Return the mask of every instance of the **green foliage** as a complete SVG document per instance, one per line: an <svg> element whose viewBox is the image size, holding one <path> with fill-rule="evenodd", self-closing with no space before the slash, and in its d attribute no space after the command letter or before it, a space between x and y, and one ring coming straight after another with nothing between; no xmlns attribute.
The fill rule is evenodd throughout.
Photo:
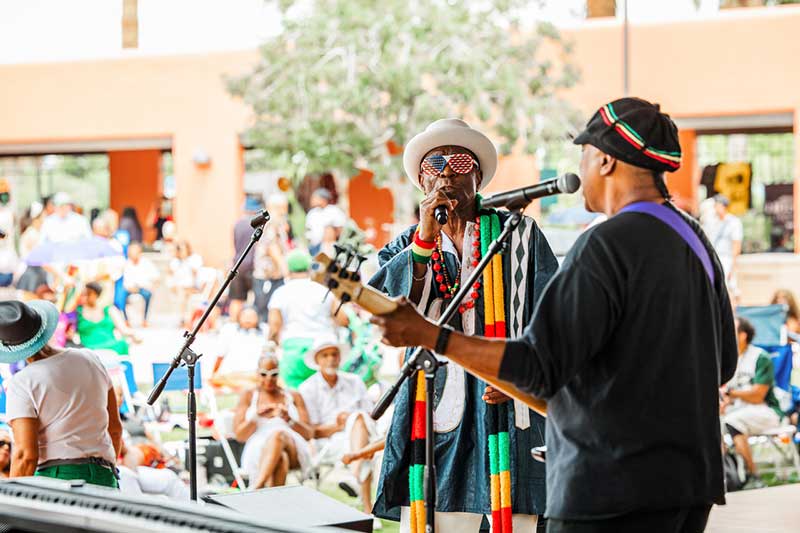
<svg viewBox="0 0 800 533"><path fill-rule="evenodd" d="M370 168L380 178L402 175L400 158L390 156L385 143L390 140L401 146L433 120L453 116L490 125L503 153L517 145L530 154L550 139L563 138L565 131L576 122L574 113L554 92L575 83L575 69L560 60L568 53L555 27L541 22L532 28L523 26L522 10L530 7L530 0L475 1L437 0L309 0L299 4L283 0L278 2L283 18L283 31L261 47L261 61L250 74L229 81L229 89L253 109L256 121L248 135L248 142L261 150L267 166L297 180L308 174L333 171L352 177L358 168ZM552 46L551 61L541 58L544 43Z"/></svg>

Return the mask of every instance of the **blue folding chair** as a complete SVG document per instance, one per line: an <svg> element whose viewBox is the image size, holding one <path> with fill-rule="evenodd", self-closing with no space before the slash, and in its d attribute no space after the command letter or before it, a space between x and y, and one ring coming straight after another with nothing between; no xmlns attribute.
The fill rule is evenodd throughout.
<svg viewBox="0 0 800 533"><path fill-rule="evenodd" d="M765 306L737 307L736 312L737 316L745 318L751 322L756 330L753 344L767 352L772 359L774 370L774 391L786 415L793 409L793 393L791 382L793 356L792 347L789 342L785 326L787 306L779 304ZM788 423L777 428L766 431L759 435L753 435L748 439L751 445L768 442L777 453L774 457L771 468L761 468L762 472L773 472L777 475L784 475L788 472L794 472L800 480L800 454L794 443L794 438L797 431L796 427ZM790 467L780 467L778 463L790 463Z"/></svg>

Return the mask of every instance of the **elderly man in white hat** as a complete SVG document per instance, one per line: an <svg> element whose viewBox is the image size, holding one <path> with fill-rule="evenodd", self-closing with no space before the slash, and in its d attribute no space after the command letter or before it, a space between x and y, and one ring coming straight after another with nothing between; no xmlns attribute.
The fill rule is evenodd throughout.
<svg viewBox="0 0 800 533"><path fill-rule="evenodd" d="M358 376L339 370L342 357L342 347L333 336L318 338L313 347L306 354L306 365L310 368L318 371L301 384L298 390L303 398L320 452L327 459L339 461L347 452L355 452L368 444L376 432L375 425L368 413L373 404L368 397L366 387ZM371 494L371 460L361 460L351 463L351 469L360 486L360 493L365 513L370 513L372 509Z"/></svg>
<svg viewBox="0 0 800 533"><path fill-rule="evenodd" d="M498 160L496 148L486 136L459 119L442 119L431 124L406 145L403 161L406 175L425 195L420 204L420 220L379 252L380 269L369 284L392 296L406 296L428 317L437 318L486 252L489 242L499 235L508 212L481 209L479 191L486 187L494 176ZM544 444L544 419L452 363L442 368L437 377L434 423L437 467L437 527L444 531L478 531L484 515L491 517L494 532L532 531L545 508L545 467L531 460L530 448ZM535 303L558 264L543 234L532 219L526 217L512 237L508 253L496 257L462 304L450 325L465 334L498 337L519 337L533 310ZM423 441L412 428L424 427L424 397L415 378L404 385L397 397L374 511L378 517L401 519L402 530L421 531L426 523L421 491L413 488L422 485ZM445 225L438 223L434 213L440 205L449 211Z"/></svg>
<svg viewBox="0 0 800 533"><path fill-rule="evenodd" d="M89 238L92 234L90 226L86 218L74 211L72 198L66 193L60 192L54 195L53 201L55 206L55 212L45 218L41 230L41 238L43 242L67 242L76 241L85 238Z"/></svg>

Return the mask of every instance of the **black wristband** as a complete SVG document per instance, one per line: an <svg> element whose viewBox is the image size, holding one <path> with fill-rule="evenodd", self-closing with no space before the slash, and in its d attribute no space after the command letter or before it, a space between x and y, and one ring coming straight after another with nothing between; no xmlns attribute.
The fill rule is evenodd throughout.
<svg viewBox="0 0 800 533"><path fill-rule="evenodd" d="M454 330L449 326L445 325L440 327L440 330L436 342L434 350L437 354L444 355L449 341L450 335Z"/></svg>

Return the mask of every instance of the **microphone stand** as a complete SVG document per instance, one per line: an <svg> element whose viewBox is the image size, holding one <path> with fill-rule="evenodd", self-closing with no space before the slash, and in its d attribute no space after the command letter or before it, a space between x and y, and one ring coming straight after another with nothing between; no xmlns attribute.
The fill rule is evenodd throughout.
<svg viewBox="0 0 800 533"><path fill-rule="evenodd" d="M186 365L188 378L187 413L189 428L189 454L190 492L191 501L197 501L196 412L196 402L194 382L196 361L203 355L194 352L191 348L199 331L216 305L223 293L238 273L238 269L246 256L263 234L263 227L270 218L267 211L263 210L261 214L254 218L251 222L255 227L249 243L229 272L224 282L206 308L203 314L191 332L185 331L183 335L185 341L178 353L173 359L168 369L151 391L146 401L151 406L156 402L163 391L169 378L175 369L182 364Z"/></svg>
<svg viewBox="0 0 800 533"><path fill-rule="evenodd" d="M417 371L424 371L426 384L426 426L425 459L423 482L426 513L426 533L435 533L436 475L434 451L434 386L437 369L447 363L437 359L433 353L418 346L411 354L401 369L400 375L392 386L381 398L371 413L371 417L375 420L379 419L393 401L403 383ZM460 304L471 291L473 286L496 254L503 252L507 249L509 238L522 221L522 211L529 201L523 199L521 205L507 206L511 213L506 220L502 231L498 237L491 242L485 254L467 280L461 284L460 289L451 300L444 312L436 322L436 326L444 326L455 315Z"/></svg>

